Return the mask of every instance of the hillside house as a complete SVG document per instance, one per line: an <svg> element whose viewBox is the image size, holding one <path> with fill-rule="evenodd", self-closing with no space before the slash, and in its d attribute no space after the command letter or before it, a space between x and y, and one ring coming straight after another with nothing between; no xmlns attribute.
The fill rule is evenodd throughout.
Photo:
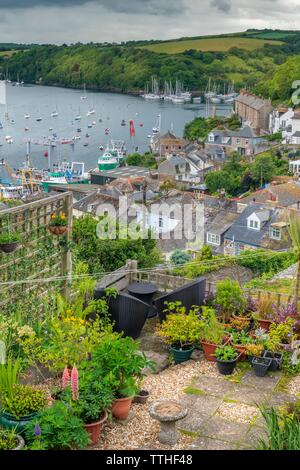
<svg viewBox="0 0 300 470"><path fill-rule="evenodd" d="M273 110L271 100L267 100L261 97L259 97L251 93L246 90L241 90L239 95L235 101L235 112L243 121L249 125L254 129L258 135L260 134L269 133L270 119L269 117Z"/></svg>
<svg viewBox="0 0 300 470"><path fill-rule="evenodd" d="M293 108L283 107L285 106L281 106L273 110L273 111L270 115L270 124L269 129L271 134L282 132L283 143L289 143L292 135L292 120L294 116L294 112Z"/></svg>
<svg viewBox="0 0 300 470"><path fill-rule="evenodd" d="M211 146L220 146L226 154L236 152L243 156L248 156L256 154L269 147L265 137L257 135L250 126L244 126L244 127L235 131L216 129L209 133L205 142L205 148L208 152Z"/></svg>
<svg viewBox="0 0 300 470"><path fill-rule="evenodd" d="M160 180L165 179L166 177L174 179L174 180L189 183L202 183L207 173L213 169L214 165L205 152L196 151L186 155L187 154L175 155L168 155L165 161L164 161L158 165L158 174Z"/></svg>
<svg viewBox="0 0 300 470"><path fill-rule="evenodd" d="M224 235L224 255L235 256L246 250L265 249L280 251L286 251L290 249L291 245L291 241L288 232L288 224L290 209L276 207L272 208L254 203L246 207L233 223Z"/></svg>
<svg viewBox="0 0 300 470"><path fill-rule="evenodd" d="M155 154L160 156L164 156L172 154L177 154L183 151L184 147L187 145L187 141L181 138L177 137L169 131L163 135L157 134L152 137L150 144L151 151Z"/></svg>

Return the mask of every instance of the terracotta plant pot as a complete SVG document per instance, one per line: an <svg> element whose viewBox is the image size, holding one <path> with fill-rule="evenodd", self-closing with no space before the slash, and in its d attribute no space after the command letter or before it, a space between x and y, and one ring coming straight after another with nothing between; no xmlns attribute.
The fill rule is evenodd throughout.
<svg viewBox="0 0 300 470"><path fill-rule="evenodd" d="M13 253L11 252L15 251L19 244L19 242L13 242L11 243L5 243L0 245L0 248L3 252L8 253Z"/></svg>
<svg viewBox="0 0 300 470"><path fill-rule="evenodd" d="M68 231L68 226L53 226L49 225L48 228L51 233L58 236L63 235Z"/></svg>
<svg viewBox="0 0 300 470"><path fill-rule="evenodd" d="M216 362L216 359L214 355L215 351L220 345L215 344L207 342L203 340L200 343L203 349L203 350L206 360L213 362ZM223 343L223 345L226 345L228 343L228 339L227 337Z"/></svg>
<svg viewBox="0 0 300 470"><path fill-rule="evenodd" d="M132 403L134 397L132 396L133 397L129 397L117 399L113 402L111 410L112 411L112 415L117 419L122 420L126 420L129 414L129 413Z"/></svg>
<svg viewBox="0 0 300 470"><path fill-rule="evenodd" d="M91 442L90 442L89 446L95 445L98 443L103 425L107 420L108 416L106 411L101 415L103 415L102 419L94 423L84 425L85 430L87 431L90 437Z"/></svg>
<svg viewBox="0 0 300 470"><path fill-rule="evenodd" d="M272 323L270 320L260 319L258 319L259 326L268 332Z"/></svg>

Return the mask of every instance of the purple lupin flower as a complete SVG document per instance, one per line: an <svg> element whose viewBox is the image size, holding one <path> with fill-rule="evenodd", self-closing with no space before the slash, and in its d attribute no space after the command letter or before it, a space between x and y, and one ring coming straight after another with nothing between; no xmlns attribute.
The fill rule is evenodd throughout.
<svg viewBox="0 0 300 470"><path fill-rule="evenodd" d="M41 436L41 428L39 424L38 423L35 425L34 432L35 436L37 437Z"/></svg>

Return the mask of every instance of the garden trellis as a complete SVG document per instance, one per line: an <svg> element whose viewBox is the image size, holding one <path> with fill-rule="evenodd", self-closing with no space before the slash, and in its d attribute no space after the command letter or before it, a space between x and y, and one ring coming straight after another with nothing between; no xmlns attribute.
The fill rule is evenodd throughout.
<svg viewBox="0 0 300 470"><path fill-rule="evenodd" d="M0 231L18 232L20 236L20 241L16 250L11 253L0 252L0 304L1 310L9 310L12 305L33 292L40 296L54 289L62 289L66 292L70 283L72 266L71 261L72 219L72 194L68 192L63 194L46 197L36 201L0 211ZM48 227L52 213L64 212L67 218L68 230L65 236L58 236L51 234ZM52 282L36 282L36 280L53 278L61 277L63 279Z"/></svg>

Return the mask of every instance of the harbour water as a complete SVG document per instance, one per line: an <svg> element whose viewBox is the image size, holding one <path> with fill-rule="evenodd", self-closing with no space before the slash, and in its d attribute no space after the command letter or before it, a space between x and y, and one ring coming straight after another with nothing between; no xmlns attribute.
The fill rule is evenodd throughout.
<svg viewBox="0 0 300 470"><path fill-rule="evenodd" d="M139 97L119 94L102 93L43 86L17 86L7 85L8 119L5 119L5 107L0 104L0 118L3 128L0 132L0 158L5 158L12 168L22 167L27 151L27 140L31 140L30 156L33 165L38 169L48 168L48 161L44 154L50 151L51 162L55 163L65 159L69 161L81 161L85 163L86 170L96 167L98 158L101 153L100 146L105 148L110 139L119 139L124 140L129 154L137 150L143 153L149 149L149 137L160 113L161 117L161 132L172 131L178 136L182 136L185 124L198 116L205 116L205 105L189 103L181 105L175 105L169 102L158 101L148 102ZM232 106L224 105L217 105L217 115L227 115L231 112ZM53 133L57 135L57 145L51 149L43 144ZM134 121L135 137L130 137L129 126L130 119ZM60 143L64 139L69 140L78 137L74 145ZM13 143L9 144L5 137L12 137ZM87 116L88 111L92 109L96 112ZM74 119L77 115L81 115L81 120ZM58 113L57 117L52 117L51 113ZM123 119L126 125L120 126ZM25 119L26 114L31 117ZM107 128L109 133L104 133Z"/></svg>

